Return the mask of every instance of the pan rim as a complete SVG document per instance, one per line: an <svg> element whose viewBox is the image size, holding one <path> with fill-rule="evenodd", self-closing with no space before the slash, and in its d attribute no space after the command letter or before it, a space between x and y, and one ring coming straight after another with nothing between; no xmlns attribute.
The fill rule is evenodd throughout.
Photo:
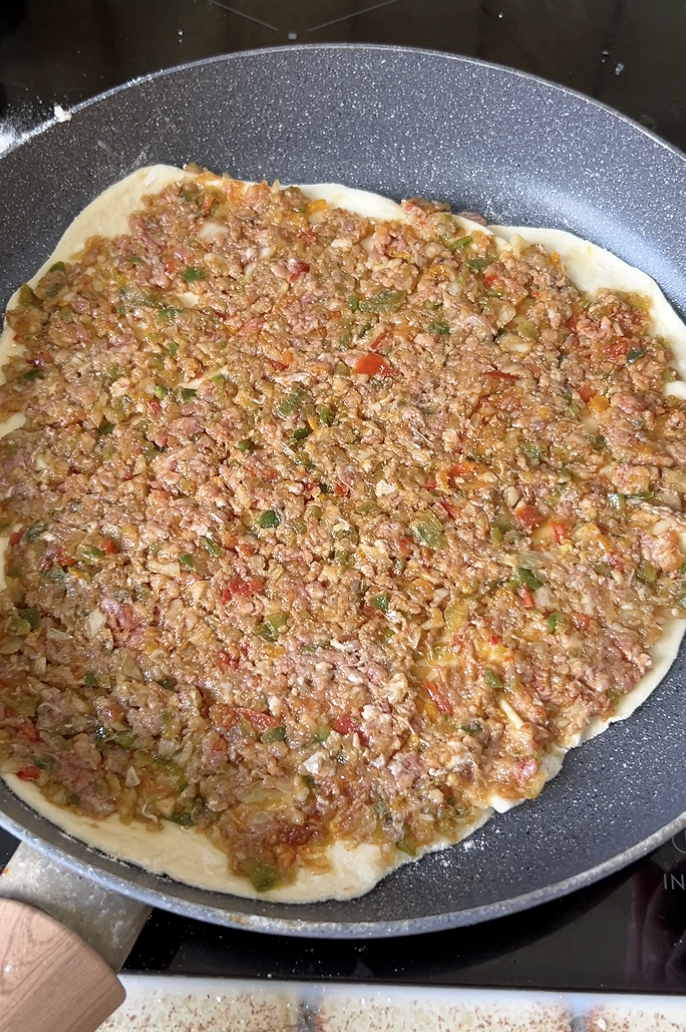
<svg viewBox="0 0 686 1032"><path fill-rule="evenodd" d="M99 102L131 88L170 75L213 64L273 54L285 54L293 52L324 51L367 51L385 53L405 53L434 58L439 57L446 60L487 69L532 82L571 97L601 110L637 131L686 164L686 153L644 125L610 105L564 84L554 82L536 74L504 64L466 55L452 53L432 48L364 42L312 42L287 44L227 52L171 66L137 76L66 108L67 119ZM0 161L21 147L63 122L65 118L56 115L24 133L4 151L0 152Z"/></svg>
<svg viewBox="0 0 686 1032"><path fill-rule="evenodd" d="M287 935L301 938L352 939L394 938L437 932L479 924L521 912L570 894L597 882L647 855L686 828L686 810L667 824L633 846L589 869L534 891L476 907L423 917L381 921L322 921L291 919L231 910L189 901L175 895L137 885L134 877L125 878L92 865L68 852L64 843L57 845L46 842L42 837L26 829L0 810L0 825L41 853L54 858L55 851L64 865L99 885L163 910L216 925L276 935ZM133 872L151 873L135 865L113 857L87 845L87 851L111 864L122 864ZM60 836L80 847L86 845L52 825ZM172 887L177 885L185 890L189 886L163 875L156 875ZM272 904L293 907L295 913L300 904ZM227 893L224 898L228 900L239 898ZM33 813L23 802L19 801L22 808Z"/></svg>

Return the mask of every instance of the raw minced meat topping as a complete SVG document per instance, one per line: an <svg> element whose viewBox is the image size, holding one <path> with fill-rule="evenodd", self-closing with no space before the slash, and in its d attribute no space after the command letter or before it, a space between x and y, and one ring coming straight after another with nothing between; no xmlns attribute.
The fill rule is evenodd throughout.
<svg viewBox="0 0 686 1032"><path fill-rule="evenodd" d="M50 801L81 814L196 827L227 853L230 869L262 891L324 867L331 842L377 843L388 860L458 838L495 797L513 800L537 796L545 779L545 755L571 744L594 718L608 718L651 666L650 651L667 620L684 614L686 587L678 535L686 490L686 406L664 388L674 377L668 343L650 335L648 302L602 289L591 299L569 283L557 255L523 243L499 250L492 235L465 226L441 205L405 201L404 220L378 222L308 199L302 192L193 174L148 199L118 239L91 238L77 260L56 263L33 289L25 286L7 320L24 349L6 365L0 414L24 413L27 422L0 440L0 532L9 537L0 605L0 767L36 784Z"/></svg>

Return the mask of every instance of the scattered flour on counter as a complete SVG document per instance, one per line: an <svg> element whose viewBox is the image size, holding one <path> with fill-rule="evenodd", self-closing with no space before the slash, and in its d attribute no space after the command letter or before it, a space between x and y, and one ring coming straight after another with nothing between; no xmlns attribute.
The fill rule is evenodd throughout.
<svg viewBox="0 0 686 1032"><path fill-rule="evenodd" d="M14 146L21 140L22 134L16 129L7 123L0 122L0 154Z"/></svg>

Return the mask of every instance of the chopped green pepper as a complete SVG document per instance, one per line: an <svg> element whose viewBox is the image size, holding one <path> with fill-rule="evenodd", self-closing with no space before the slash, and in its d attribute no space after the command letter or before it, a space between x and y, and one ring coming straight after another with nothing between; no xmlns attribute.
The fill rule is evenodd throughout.
<svg viewBox="0 0 686 1032"><path fill-rule="evenodd" d="M641 581L647 584L652 584L656 582L657 578L657 570L651 563L646 560L642 560L637 567L637 575Z"/></svg>
<svg viewBox="0 0 686 1032"><path fill-rule="evenodd" d="M532 466L537 467L541 465L542 456L541 449L536 445L530 442L524 441L522 444L522 449L525 453L530 461Z"/></svg>
<svg viewBox="0 0 686 1032"><path fill-rule="evenodd" d="M427 510L422 516L421 520L415 525L413 529L415 536L419 543L433 549L443 548L446 544L442 524L433 512Z"/></svg>
<svg viewBox="0 0 686 1032"><path fill-rule="evenodd" d="M185 269L182 276L186 283L190 283L207 278L205 272L197 267L190 266Z"/></svg>
<svg viewBox="0 0 686 1032"><path fill-rule="evenodd" d="M273 642L277 640L277 635L272 626L268 622L264 621L255 627L255 635L268 642Z"/></svg>
<svg viewBox="0 0 686 1032"><path fill-rule="evenodd" d="M321 641L301 645L301 651L307 654L316 654L320 648L324 647L328 647L330 643L326 639Z"/></svg>
<svg viewBox="0 0 686 1032"><path fill-rule="evenodd" d="M48 528L48 522L39 522L28 527L24 534L24 537L27 543L33 543L39 539Z"/></svg>
<svg viewBox="0 0 686 1032"><path fill-rule="evenodd" d="M434 335L449 335L451 332L450 327L443 323L438 321L430 323L427 329L427 333Z"/></svg>
<svg viewBox="0 0 686 1032"><path fill-rule="evenodd" d="M260 515L259 522L260 527L264 529L272 529L278 527L282 521L282 516L274 510L267 510Z"/></svg>
<svg viewBox="0 0 686 1032"><path fill-rule="evenodd" d="M142 444L142 454L145 460L149 462L162 452L163 449L159 447L152 441L146 441Z"/></svg>
<svg viewBox="0 0 686 1032"><path fill-rule="evenodd" d="M26 307L40 307L40 301L32 289L28 284L24 284L20 287L18 300L20 305Z"/></svg>
<svg viewBox="0 0 686 1032"><path fill-rule="evenodd" d="M196 397L197 395L197 390L192 388L180 388L180 397L182 402L187 402Z"/></svg>
<svg viewBox="0 0 686 1032"><path fill-rule="evenodd" d="M52 582L57 582L63 580L65 577L65 573L64 569L58 566L54 566L44 571L41 571L41 577ZM19 577L19 571L14 572L10 569L7 570L7 575L11 577Z"/></svg>
<svg viewBox="0 0 686 1032"><path fill-rule="evenodd" d="M166 819L182 827L188 827L193 825L194 821L191 815L188 813L180 812L182 813L173 813Z"/></svg>
<svg viewBox="0 0 686 1032"><path fill-rule="evenodd" d="M396 843L396 848L401 851L412 857L416 857L416 846L412 838L406 834L403 838Z"/></svg>
<svg viewBox="0 0 686 1032"><path fill-rule="evenodd" d="M485 668L483 672L484 679L489 687L495 689L501 689L504 687L504 683L497 673L491 669Z"/></svg>
<svg viewBox="0 0 686 1032"><path fill-rule="evenodd" d="M257 892L265 892L278 886L283 878L277 868L269 864L256 862L251 868L248 874L248 878Z"/></svg>
<svg viewBox="0 0 686 1032"><path fill-rule="evenodd" d="M179 555L179 563L187 569L192 569L194 566L194 559L192 555L187 553Z"/></svg>
<svg viewBox="0 0 686 1032"><path fill-rule="evenodd" d="M523 584L532 590L535 590L541 587L543 582L529 569L524 567L518 567L516 579L519 585Z"/></svg>
<svg viewBox="0 0 686 1032"><path fill-rule="evenodd" d="M472 735L478 734L483 731L483 726L478 720L473 720L461 725L460 724L460 729L467 734Z"/></svg>
<svg viewBox="0 0 686 1032"><path fill-rule="evenodd" d="M277 409L278 414L283 417L289 417L302 401L305 396L305 391L300 387L296 387L286 399L281 402Z"/></svg>
<svg viewBox="0 0 686 1032"><path fill-rule="evenodd" d="M206 551L213 557L219 557L222 553L220 546L210 538L206 536L202 536L200 540Z"/></svg>
<svg viewBox="0 0 686 1032"><path fill-rule="evenodd" d="M104 422L99 428L97 433L101 436L107 436L111 435L115 428L115 424L108 422Z"/></svg>
<svg viewBox="0 0 686 1032"><path fill-rule="evenodd" d="M404 302L407 292L404 290L386 290L372 297L360 299L358 305L360 311L368 313L380 313L393 312L398 310Z"/></svg>
<svg viewBox="0 0 686 1032"><path fill-rule="evenodd" d="M546 625L547 629L550 633L554 633L558 631L560 624L560 617L557 612L553 612L547 617L546 621Z"/></svg>
<svg viewBox="0 0 686 1032"><path fill-rule="evenodd" d="M391 811L389 806L385 799L378 797L373 804L373 808L378 818L382 820L391 814Z"/></svg>
<svg viewBox="0 0 686 1032"><path fill-rule="evenodd" d="M288 622L288 617L286 613L282 611L274 614L267 615L262 622L255 629L255 634L259 637L268 642L275 642L279 634L285 630Z"/></svg>
<svg viewBox="0 0 686 1032"><path fill-rule="evenodd" d="M156 681L157 685L158 684L166 690L171 691L176 688L177 682L175 678L161 678Z"/></svg>
<svg viewBox="0 0 686 1032"><path fill-rule="evenodd" d="M112 740L123 748L130 750L134 748L136 744L136 738L131 730L123 730L117 732L112 735Z"/></svg>
<svg viewBox="0 0 686 1032"><path fill-rule="evenodd" d="M260 737L261 741L266 744L279 741L286 741L286 726L278 726L276 727L270 728L263 733Z"/></svg>
<svg viewBox="0 0 686 1032"><path fill-rule="evenodd" d="M383 592L371 599L370 605L386 614L389 609L389 597L387 592Z"/></svg>
<svg viewBox="0 0 686 1032"><path fill-rule="evenodd" d="M166 386L162 385L155 385L154 391L155 397L161 400L169 395L169 390Z"/></svg>
<svg viewBox="0 0 686 1032"><path fill-rule="evenodd" d="M645 355L645 350L638 348L636 349L631 349L628 353L626 357L626 364L632 364Z"/></svg>
<svg viewBox="0 0 686 1032"><path fill-rule="evenodd" d="M90 545L84 547L82 551L84 556L89 559L101 559L106 557L106 552L98 547Z"/></svg>
<svg viewBox="0 0 686 1032"><path fill-rule="evenodd" d="M537 326L533 321L529 320L522 316L517 316L512 321L516 331L522 338L530 340L537 339L539 334L539 330Z"/></svg>
<svg viewBox="0 0 686 1032"><path fill-rule="evenodd" d="M483 258L477 258L473 259L466 259L465 264L474 271L481 271L491 264L491 260Z"/></svg>
<svg viewBox="0 0 686 1032"><path fill-rule="evenodd" d="M473 240L472 236L468 235L454 240L449 243L448 246L451 251L457 251L469 245Z"/></svg>

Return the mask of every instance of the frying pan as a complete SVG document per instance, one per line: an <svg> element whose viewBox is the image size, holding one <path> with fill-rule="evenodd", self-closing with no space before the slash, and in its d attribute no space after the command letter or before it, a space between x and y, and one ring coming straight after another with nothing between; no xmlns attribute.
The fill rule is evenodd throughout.
<svg viewBox="0 0 686 1032"><path fill-rule="evenodd" d="M444 53L365 45L325 45L244 52L188 65L133 82L73 109L71 120L43 128L0 159L0 301L40 266L69 221L105 187L143 164L194 162L244 178L296 182L338 181L395 197L423 195L484 213L490 221L566 228L608 248L653 276L682 315L686 312L686 226L681 199L686 195L686 157L644 129L594 101L516 71ZM190 887L105 856L62 833L0 785L0 821L7 829L103 885L152 904L202 920L275 933L335 937L404 935L487 920L562 895L600 878L656 847L686 823L686 718L683 648L668 676L636 715L569 755L562 771L538 799L496 818L464 844L402 868L362 899L297 906L243 899Z"/></svg>

